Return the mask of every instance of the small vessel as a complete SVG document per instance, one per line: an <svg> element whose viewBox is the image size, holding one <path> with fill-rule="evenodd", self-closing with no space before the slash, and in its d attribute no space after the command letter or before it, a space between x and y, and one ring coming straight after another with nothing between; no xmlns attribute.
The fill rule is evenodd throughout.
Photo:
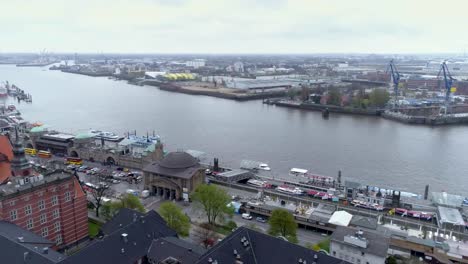
<svg viewBox="0 0 468 264"><path fill-rule="evenodd" d="M278 187L275 189L279 192L288 194L293 195L301 195L305 192L303 190L297 187L292 187L285 185L283 185Z"/></svg>
<svg viewBox="0 0 468 264"><path fill-rule="evenodd" d="M118 141L122 139L123 139L123 137L111 132L102 131L98 130L90 130L89 133L93 135L97 139L101 139L109 141Z"/></svg>
<svg viewBox="0 0 468 264"><path fill-rule="evenodd" d="M250 185L261 188L267 188L272 186L265 181L257 180L253 179L249 179L247 182L248 185Z"/></svg>
<svg viewBox="0 0 468 264"><path fill-rule="evenodd" d="M268 171L272 170L271 169L268 164L264 163L260 163L262 164L259 164L258 169Z"/></svg>
<svg viewBox="0 0 468 264"><path fill-rule="evenodd" d="M329 115L329 113L330 113L328 108L324 108L326 109L322 110L322 116L324 119L328 119Z"/></svg>
<svg viewBox="0 0 468 264"><path fill-rule="evenodd" d="M418 211L408 210L404 208L395 208L394 211L395 214L403 216L408 216L408 217L420 219L429 221L432 220L432 219L434 215L433 213L423 212Z"/></svg>
<svg viewBox="0 0 468 264"><path fill-rule="evenodd" d="M373 210L378 211L383 211L384 209L385 208L381 205L374 203L358 200L354 200L350 203L356 207Z"/></svg>
<svg viewBox="0 0 468 264"><path fill-rule="evenodd" d="M290 176L295 177L302 177L308 180L308 183L319 183L330 184L334 181L333 177L327 176L317 175L308 173L308 170L304 169L296 168L292 168L289 173Z"/></svg>

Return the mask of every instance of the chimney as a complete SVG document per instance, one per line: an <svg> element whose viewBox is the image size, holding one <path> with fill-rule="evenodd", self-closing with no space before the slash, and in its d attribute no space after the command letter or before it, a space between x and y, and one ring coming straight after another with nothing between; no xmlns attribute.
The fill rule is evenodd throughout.
<svg viewBox="0 0 468 264"><path fill-rule="evenodd" d="M24 262L26 262L29 258L29 252L24 252L23 255Z"/></svg>
<svg viewBox="0 0 468 264"><path fill-rule="evenodd" d="M24 241L24 237L18 237L17 240L18 238L18 242L23 243Z"/></svg>
<svg viewBox="0 0 468 264"><path fill-rule="evenodd" d="M48 254L48 247L44 247L42 250L43 255L44 254Z"/></svg>

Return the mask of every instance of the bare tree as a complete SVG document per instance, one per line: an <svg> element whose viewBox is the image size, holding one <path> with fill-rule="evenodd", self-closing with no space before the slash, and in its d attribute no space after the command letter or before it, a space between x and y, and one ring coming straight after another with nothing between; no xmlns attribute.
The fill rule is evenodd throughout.
<svg viewBox="0 0 468 264"><path fill-rule="evenodd" d="M107 184L103 183L96 183L98 184L94 184L94 188L90 188L88 192L91 196L93 200L93 204L95 205L96 213L96 217L99 217L99 210L101 207L103 203L103 198L107 196L110 196L112 191Z"/></svg>
<svg viewBox="0 0 468 264"><path fill-rule="evenodd" d="M209 225L203 225L201 226L194 226L194 228L192 228L193 232L193 240L202 245L206 248L208 248L214 244L216 238L215 237L215 233L211 230Z"/></svg>

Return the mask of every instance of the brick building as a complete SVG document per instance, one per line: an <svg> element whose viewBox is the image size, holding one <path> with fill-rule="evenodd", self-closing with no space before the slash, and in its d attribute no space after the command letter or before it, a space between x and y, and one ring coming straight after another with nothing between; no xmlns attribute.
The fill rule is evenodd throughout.
<svg viewBox="0 0 468 264"><path fill-rule="evenodd" d="M17 225L22 228L29 230L47 239L56 243L57 247L65 247L88 237L88 233L86 197L76 177L72 174L61 171L48 172L43 175L34 171L26 158L22 144L18 139L13 144L13 159L9 161L11 168L11 175L8 179L8 183L0 185L0 220L7 221ZM0 143L7 144L1 140ZM0 147L1 150L7 147Z"/></svg>

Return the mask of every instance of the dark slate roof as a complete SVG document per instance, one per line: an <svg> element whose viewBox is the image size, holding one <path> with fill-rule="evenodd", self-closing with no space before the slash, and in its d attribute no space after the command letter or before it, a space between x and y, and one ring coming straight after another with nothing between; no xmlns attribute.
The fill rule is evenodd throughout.
<svg viewBox="0 0 468 264"><path fill-rule="evenodd" d="M125 208L123 208L119 210L119 211L112 219L104 224L101 228L102 232L106 235L108 235L123 227L128 225L133 222L135 218L139 218L144 215L144 214L137 211Z"/></svg>
<svg viewBox="0 0 468 264"><path fill-rule="evenodd" d="M369 229L376 230L378 226L378 222L377 219L363 216L354 215L351 220L350 225Z"/></svg>
<svg viewBox="0 0 468 264"><path fill-rule="evenodd" d="M151 211L140 217L126 226L116 230L102 239L96 241L80 251L61 262L69 264L98 263L126 264L133 263L146 255L153 240L159 238L164 237L177 236L176 232L168 227L159 215L155 211ZM127 234L127 239L123 239L122 236L123 233Z"/></svg>
<svg viewBox="0 0 468 264"><path fill-rule="evenodd" d="M147 255L148 259L156 263L160 263L159 262L169 258L173 258L183 263L195 263L201 255L203 255L206 251L206 250L196 245L180 239L173 237L167 237L165 238L160 238L153 241Z"/></svg>
<svg viewBox="0 0 468 264"><path fill-rule="evenodd" d="M305 260L308 263L329 264L348 263L344 261L306 248L256 231L244 227L240 227L234 232L214 246L195 263L200 264L207 264L216 260L218 264L227 263L235 263L236 259L235 250L238 255L239 259L243 263L272 264L299 263L299 259ZM248 241L243 243L242 241Z"/></svg>
<svg viewBox="0 0 468 264"><path fill-rule="evenodd" d="M162 167L172 169L176 169L187 168L195 166L199 163L198 162L194 157L189 154L185 152L169 152L158 164Z"/></svg>
<svg viewBox="0 0 468 264"><path fill-rule="evenodd" d="M378 256L385 257L387 254L389 243L389 238L382 234L376 232L368 231L364 231L363 236L365 238L368 240L368 244L367 248L363 248L359 247L360 251L371 254ZM333 233L331 237L331 241L337 242L341 244L345 244L351 246L355 246L344 241L344 237L348 235L354 236L358 229L354 228L344 227L338 225L336 229Z"/></svg>
<svg viewBox="0 0 468 264"><path fill-rule="evenodd" d="M152 163L145 167L144 171L152 173L157 174L179 178L190 179L201 167L197 160L189 154L185 152L171 152L164 157L161 161Z"/></svg>
<svg viewBox="0 0 468 264"><path fill-rule="evenodd" d="M54 245L54 243L44 238L29 231L23 229L11 223L3 221L0 221L0 263L18 263L41 264L50 264L57 263L65 258L65 256L49 248L46 255L43 251L43 249ZM20 241L19 237L23 239Z"/></svg>

